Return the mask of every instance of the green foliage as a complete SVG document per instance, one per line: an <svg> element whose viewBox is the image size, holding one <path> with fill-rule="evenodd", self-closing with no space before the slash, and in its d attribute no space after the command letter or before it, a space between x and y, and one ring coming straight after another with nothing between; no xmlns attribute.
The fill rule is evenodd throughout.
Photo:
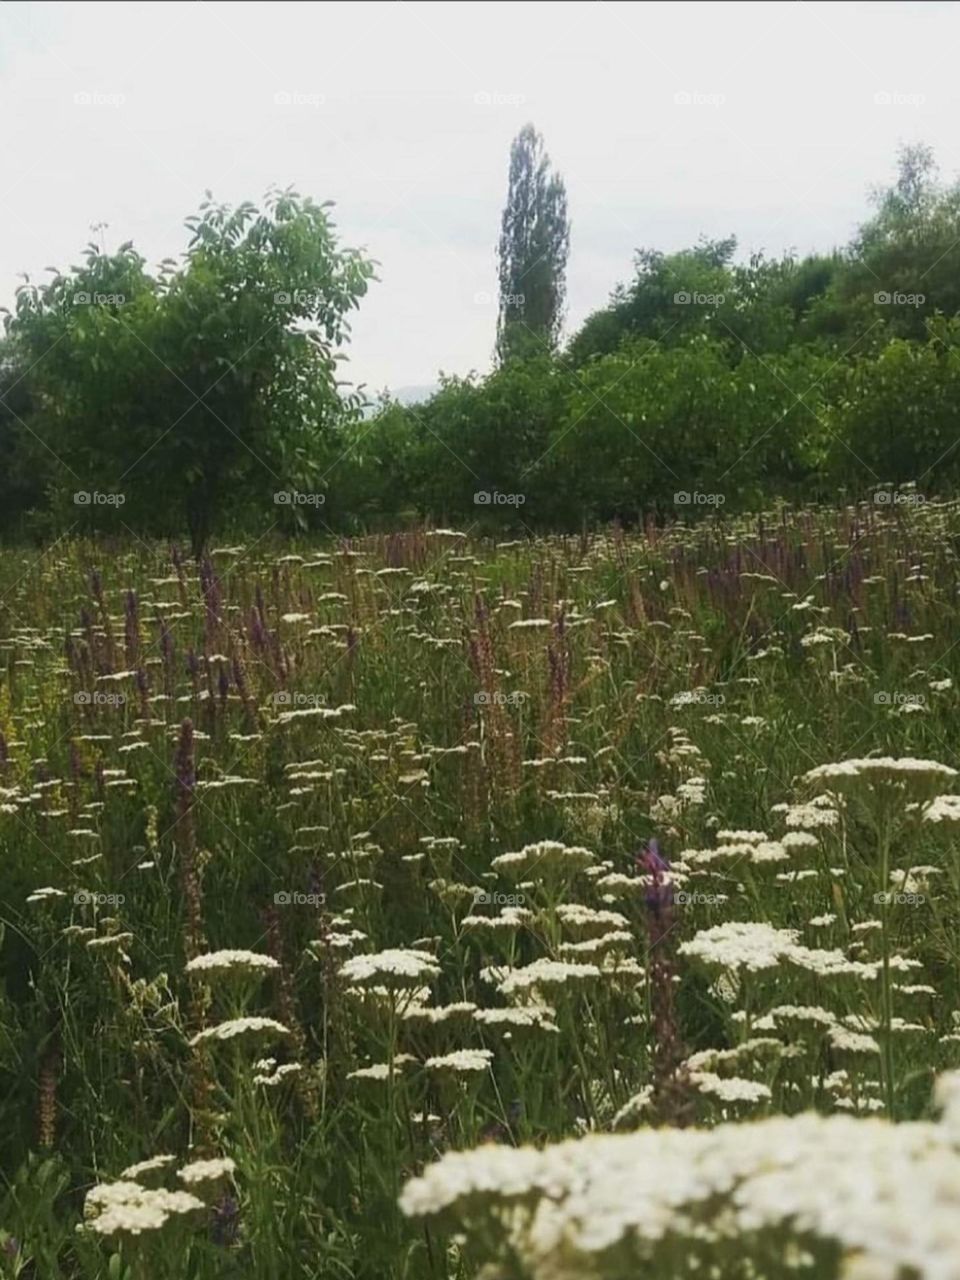
<svg viewBox="0 0 960 1280"><path fill-rule="evenodd" d="M863 358L844 368L836 400L829 413L832 432L830 456L831 469L851 482L862 481L865 473L877 484L915 481L922 492L949 492L960 479L960 378L960 320L936 325L937 340L921 344L902 339L893 340L874 358Z"/></svg>
<svg viewBox="0 0 960 1280"><path fill-rule="evenodd" d="M801 498L916 479L931 493L957 482L956 357L960 308L960 186L941 183L928 148L904 147L893 184L875 194L875 209L847 248L820 255L738 258L732 235L669 254L641 248L630 279L558 350L569 236L565 191L531 125L514 142L501 239L497 365L488 376L446 377L431 400L407 407L386 399L366 418L362 396L340 380L341 345L374 270L362 253L340 247L325 207L288 193L269 195L265 211L206 203L188 225L192 237L184 259L152 273L130 243L109 255L92 243L80 267L21 289L0 355L0 532L51 536L72 528L176 536L186 525L198 549L213 532L377 528L420 517L499 530L570 529L614 517L629 521L677 512L676 493L714 494L730 512L774 495ZM77 492L101 497L80 506Z"/></svg>
<svg viewBox="0 0 960 1280"><path fill-rule="evenodd" d="M561 327L565 292L565 276L570 236L565 186L561 178L553 172L540 135L530 123L519 132L511 148L507 199L502 218L499 252L500 309L498 318L497 353L502 362L510 358L536 356L555 347Z"/></svg>
<svg viewBox="0 0 960 1280"><path fill-rule="evenodd" d="M246 203L233 210L208 198L187 225L192 237L182 265L167 263L152 277L130 243L111 256L90 244L83 264L43 286L23 285L7 332L28 369L27 382L34 407L29 426L49 456L50 477L60 495L78 491L95 495L78 513L116 528L115 516L141 530L166 534L188 525L195 547L202 546L229 508L246 502L266 525L276 519L275 491L314 484L344 418L360 406L358 395L340 396L336 349L349 332L348 315L365 292L373 268L360 252L340 248L325 207L287 192L268 195L265 213ZM96 494L121 495L122 501L97 503Z"/></svg>
<svg viewBox="0 0 960 1280"><path fill-rule="evenodd" d="M904 767L883 791L841 806L814 800L833 785L801 776L816 766L860 756L955 762L960 743L956 570L960 502L816 506L679 525L511 540L415 531L356 540L263 538L238 556L221 547L197 576L165 545L133 537L110 548L70 537L29 564L18 551L0 552L0 1123L0 1277L14 1280L480 1280L484 1234L406 1217L396 1203L402 1188L446 1154L479 1146L479 1160L639 1125L672 1143L671 1105L692 1130L813 1110L871 1130L929 1115L933 1075L958 1066L960 905L954 821L927 821L925 772ZM615 1276L796 1276L792 1251L756 1261L755 1237L699 1233L697 1266L630 1264ZM728 406L746 392L714 346L669 352L660 384L642 402L670 423L694 373ZM118 1180L198 1195L188 1214L78 1228ZM675 898L657 900L637 856L652 835L671 864ZM745 930L744 950L712 965L689 944L720 925ZM525 383L513 367L496 384L536 414L547 371ZM749 935L773 927L804 945L769 965ZM196 1184L178 1176L188 1162L212 1157L236 1167ZM213 1041L195 1037L239 1016L274 1020ZM234 950L229 966L186 971L190 955ZM661 1167L636 1164L638 1194L649 1196ZM782 364L779 377L812 380L820 367ZM406 948L416 987L383 950ZM595 1165L630 1181L631 1167L601 1154ZM683 446L662 433L665 459L681 466ZM517 1185L510 1167L478 1199ZM719 467L747 440L715 443ZM900 1187L911 1168L896 1162L886 1183ZM727 1265L736 1240L750 1267ZM468 1075L448 1053L481 1060ZM158 1156L170 1167L125 1172ZM259 974L235 950L259 954ZM446 387L448 408L468 392Z"/></svg>

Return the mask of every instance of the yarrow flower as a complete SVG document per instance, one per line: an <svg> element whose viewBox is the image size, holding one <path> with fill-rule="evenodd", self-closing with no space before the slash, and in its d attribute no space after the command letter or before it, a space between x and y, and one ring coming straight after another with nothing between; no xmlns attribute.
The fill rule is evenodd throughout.
<svg viewBox="0 0 960 1280"><path fill-rule="evenodd" d="M493 1059L493 1054L490 1050L482 1049L460 1049L441 1056L430 1057L426 1060L425 1066L428 1071L447 1071L466 1074L485 1072Z"/></svg>
<svg viewBox="0 0 960 1280"><path fill-rule="evenodd" d="M587 867L596 861L595 855L586 848L578 846L568 846L559 841L546 840L526 845L519 851L500 855L491 861L491 868L517 878L522 875L528 875L537 870L544 874L548 872L574 873Z"/></svg>
<svg viewBox="0 0 960 1280"><path fill-rule="evenodd" d="M251 1016L228 1020L199 1032L190 1039L189 1044L193 1046L211 1041L223 1041L232 1040L242 1036L262 1036L269 1037L291 1035L290 1029L270 1017Z"/></svg>
<svg viewBox="0 0 960 1280"><path fill-rule="evenodd" d="M958 776L958 770L934 761L908 757L898 758L888 757L855 758L816 767L804 775L805 783L826 785L830 790L846 790L860 783L875 785L907 784L924 792Z"/></svg>
<svg viewBox="0 0 960 1280"><path fill-rule="evenodd" d="M188 1192L144 1188L134 1181L121 1180L117 1182L97 1185L87 1194L84 1207L85 1221L82 1228L104 1236L122 1234L139 1235L146 1231L158 1230L173 1216L205 1209L204 1202Z"/></svg>
<svg viewBox="0 0 960 1280"><path fill-rule="evenodd" d="M394 987L418 986L439 976L441 969L432 953L414 949L388 949L378 953L355 956L344 963L338 973L345 981L362 986L372 984Z"/></svg>
<svg viewBox="0 0 960 1280"><path fill-rule="evenodd" d="M137 1181L145 1174L165 1169L177 1162L174 1155L163 1154L145 1160L132 1165L122 1171L120 1176L121 1180L130 1180Z"/></svg>
<svg viewBox="0 0 960 1280"><path fill-rule="evenodd" d="M231 1157L221 1157L191 1162L179 1170L177 1175L179 1179L189 1186L195 1185L203 1182L214 1181L234 1173L236 1165Z"/></svg>
<svg viewBox="0 0 960 1280"><path fill-rule="evenodd" d="M405 1185L399 1204L406 1215L426 1219L442 1213L484 1245L490 1265L521 1256L529 1276L672 1275L682 1241L738 1240L747 1274L766 1274L768 1256L789 1257L816 1241L836 1248L840 1266L822 1274L848 1274L847 1261L861 1267L850 1275L952 1277L960 1250L960 1150L957 1145L960 1077L948 1078L936 1091L946 1113L940 1123L906 1122L896 1125L844 1115L821 1116L813 1113L718 1125L712 1129L645 1128L624 1135L590 1135L543 1148L491 1146L447 1154ZM763 1088L750 1081L726 1081L717 1086L745 1100L762 1101ZM641 1093L616 1117L620 1123L636 1118L649 1102Z"/></svg>
<svg viewBox="0 0 960 1280"><path fill-rule="evenodd" d="M265 973L269 971L279 969L279 962L272 957L243 950L231 950L227 949L199 955L189 961L185 967L186 973L221 974L238 971L248 973Z"/></svg>

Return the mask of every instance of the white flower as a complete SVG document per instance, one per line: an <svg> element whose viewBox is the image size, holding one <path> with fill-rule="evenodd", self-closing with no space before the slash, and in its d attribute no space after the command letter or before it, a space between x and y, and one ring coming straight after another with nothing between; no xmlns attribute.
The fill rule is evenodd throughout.
<svg viewBox="0 0 960 1280"><path fill-rule="evenodd" d="M66 896L65 892L59 889L50 886L46 886L32 892L26 899L26 903L31 903L49 900Z"/></svg>
<svg viewBox="0 0 960 1280"><path fill-rule="evenodd" d="M958 774L957 770L934 761L907 757L870 757L850 759L818 766L804 775L804 781L810 784L821 783L833 790L842 790L862 782L877 785L883 785L911 783L923 790L928 790L939 783L956 778Z"/></svg>
<svg viewBox="0 0 960 1280"><path fill-rule="evenodd" d="M189 1186L208 1181L213 1181L233 1173L236 1167L234 1160L228 1157L221 1157L191 1162L180 1169L177 1176Z"/></svg>
<svg viewBox="0 0 960 1280"><path fill-rule="evenodd" d="M699 959L706 964L729 970L745 969L754 972L777 967L785 956L797 945L798 935L796 930L778 929L764 923L748 922L727 922L698 932L693 939L680 945L679 952Z"/></svg>
<svg viewBox="0 0 960 1280"><path fill-rule="evenodd" d="M274 1070L272 1066L253 1076L253 1083L267 1087L275 1087L282 1083L285 1079L302 1071L302 1065L294 1062L281 1065Z"/></svg>
<svg viewBox="0 0 960 1280"><path fill-rule="evenodd" d="M623 930L628 927L629 921L623 914L614 911L594 909L579 903L561 903L556 908L556 915L564 926L577 934L588 935L604 933L609 929Z"/></svg>
<svg viewBox="0 0 960 1280"><path fill-rule="evenodd" d="M736 1077L721 1077L708 1071L695 1071L690 1073L690 1079L699 1091L710 1095L724 1102L746 1102L753 1103L769 1101L772 1096L770 1089L761 1083Z"/></svg>
<svg viewBox="0 0 960 1280"><path fill-rule="evenodd" d="M340 977L353 984L364 985L372 983L389 986L402 986L420 985L439 976L441 968L431 953L413 949L388 949L378 953L356 956L346 961L339 971Z"/></svg>
<svg viewBox="0 0 960 1280"><path fill-rule="evenodd" d="M484 929L494 931L513 931L525 927L535 918L533 912L525 908L508 906L503 908L499 914L490 916L472 914L464 917L460 926L465 929Z"/></svg>
<svg viewBox="0 0 960 1280"><path fill-rule="evenodd" d="M960 822L960 795L950 794L935 796L923 810L923 818L925 822L937 823Z"/></svg>
<svg viewBox="0 0 960 1280"><path fill-rule="evenodd" d="M327 721L335 721L341 719L343 715L356 709L352 704L345 704L336 708L329 708L321 706L310 706L280 713L277 718L277 723L282 725L298 720L308 718L317 718Z"/></svg>
<svg viewBox="0 0 960 1280"><path fill-rule="evenodd" d="M477 1007L473 1002L462 1001L443 1006L433 1006L417 1003L413 1003L404 1010L401 1016L404 1021L421 1021L436 1025L458 1018L471 1018Z"/></svg>
<svg viewBox="0 0 960 1280"><path fill-rule="evenodd" d="M225 1041L248 1035L264 1035L270 1037L291 1034L288 1028L274 1019L267 1017L252 1016L232 1019L203 1030L192 1037L189 1043L193 1046L214 1040Z"/></svg>
<svg viewBox="0 0 960 1280"><path fill-rule="evenodd" d="M278 969L280 964L272 957L244 950L233 950L227 949L198 955L187 963L184 970L189 973L221 973L238 970L249 972L265 972Z"/></svg>
<svg viewBox="0 0 960 1280"><path fill-rule="evenodd" d="M554 870L572 873L585 868L596 861L594 854L584 847L569 846L557 841L545 840L524 846L520 851L503 854L493 859L490 865L493 870L504 872L513 878L539 870L543 872Z"/></svg>
<svg viewBox="0 0 960 1280"><path fill-rule="evenodd" d="M535 1278L670 1275L687 1239L702 1258L703 1244L718 1238L740 1245L743 1274L768 1274L771 1250L788 1264L817 1241L837 1249L840 1276L848 1259L857 1259L861 1277L912 1274L932 1280L953 1280L960 1251L960 1154L951 1120L960 1085L943 1085L947 1116L942 1123L906 1122L897 1125L846 1115L802 1115L720 1125L710 1130L647 1128L625 1135L592 1135L539 1149L484 1146L466 1152L450 1152L405 1185L401 1198L402 1212L418 1218L446 1212L477 1240L502 1245L502 1256L522 1257L524 1274ZM865 1260L874 1260L889 1270L864 1271ZM721 1273L707 1264L703 1273Z"/></svg>
<svg viewBox="0 0 960 1280"><path fill-rule="evenodd" d="M432 1071L448 1071L467 1074L483 1072L487 1070L493 1058L493 1054L490 1050L482 1049L460 1049L444 1055L428 1058L425 1064L426 1069Z"/></svg>
<svg viewBox="0 0 960 1280"><path fill-rule="evenodd" d="M554 1022L557 1013L551 1006L531 1004L526 1006L491 1009L476 1009L473 1016L476 1021L486 1027L506 1031L522 1028L536 1028L554 1032L559 1032Z"/></svg>
<svg viewBox="0 0 960 1280"><path fill-rule="evenodd" d="M524 967L516 968L505 968L489 967L481 970L481 978L495 986L506 997L535 992L542 988L560 988L572 982L595 979L601 977L601 971L596 965L557 961L546 958L541 958Z"/></svg>
<svg viewBox="0 0 960 1280"><path fill-rule="evenodd" d="M143 1174L167 1168L176 1162L176 1157L164 1154L150 1158L130 1166L121 1172L120 1179L137 1181Z"/></svg>
<svg viewBox="0 0 960 1280"><path fill-rule="evenodd" d="M84 1208L86 1229L105 1236L125 1233L135 1235L161 1228L171 1216L204 1209L203 1202L188 1192L144 1189L136 1182L125 1180L108 1184L97 1184L87 1195Z"/></svg>
<svg viewBox="0 0 960 1280"><path fill-rule="evenodd" d="M388 1079L390 1074L390 1065L387 1061L354 1070L347 1075L347 1079L353 1079L377 1081L384 1081ZM405 1066L415 1062L417 1058L405 1053L401 1053L394 1056L393 1065L395 1073Z"/></svg>

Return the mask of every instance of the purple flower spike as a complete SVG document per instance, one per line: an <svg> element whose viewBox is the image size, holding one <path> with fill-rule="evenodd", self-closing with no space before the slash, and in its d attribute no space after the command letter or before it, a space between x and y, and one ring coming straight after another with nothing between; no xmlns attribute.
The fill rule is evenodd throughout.
<svg viewBox="0 0 960 1280"><path fill-rule="evenodd" d="M645 893L645 901L648 909L658 917L668 912L673 903L673 885L667 877L670 867L668 860L660 853L657 839L653 838L647 842L645 849L636 858L637 868L643 873L650 876L651 881Z"/></svg>

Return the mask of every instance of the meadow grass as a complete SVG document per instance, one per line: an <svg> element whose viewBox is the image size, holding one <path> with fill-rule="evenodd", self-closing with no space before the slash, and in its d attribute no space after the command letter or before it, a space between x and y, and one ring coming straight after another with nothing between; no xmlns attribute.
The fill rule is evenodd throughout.
<svg viewBox="0 0 960 1280"><path fill-rule="evenodd" d="M934 1081L960 1065L960 872L957 862L960 505L799 509L639 531L503 542L441 528L345 541L215 547L199 564L165 545L73 543L0 554L0 886L4 935L0 1005L4 1185L0 1200L0 1275L48 1278L530 1277L952 1275L943 1258L960 1256L960 1154L956 1106L935 1122ZM817 1165L818 1205L788 1172ZM823 1206L850 1204L843 1228ZM794 1155L771 1171L770 1149Z"/></svg>

